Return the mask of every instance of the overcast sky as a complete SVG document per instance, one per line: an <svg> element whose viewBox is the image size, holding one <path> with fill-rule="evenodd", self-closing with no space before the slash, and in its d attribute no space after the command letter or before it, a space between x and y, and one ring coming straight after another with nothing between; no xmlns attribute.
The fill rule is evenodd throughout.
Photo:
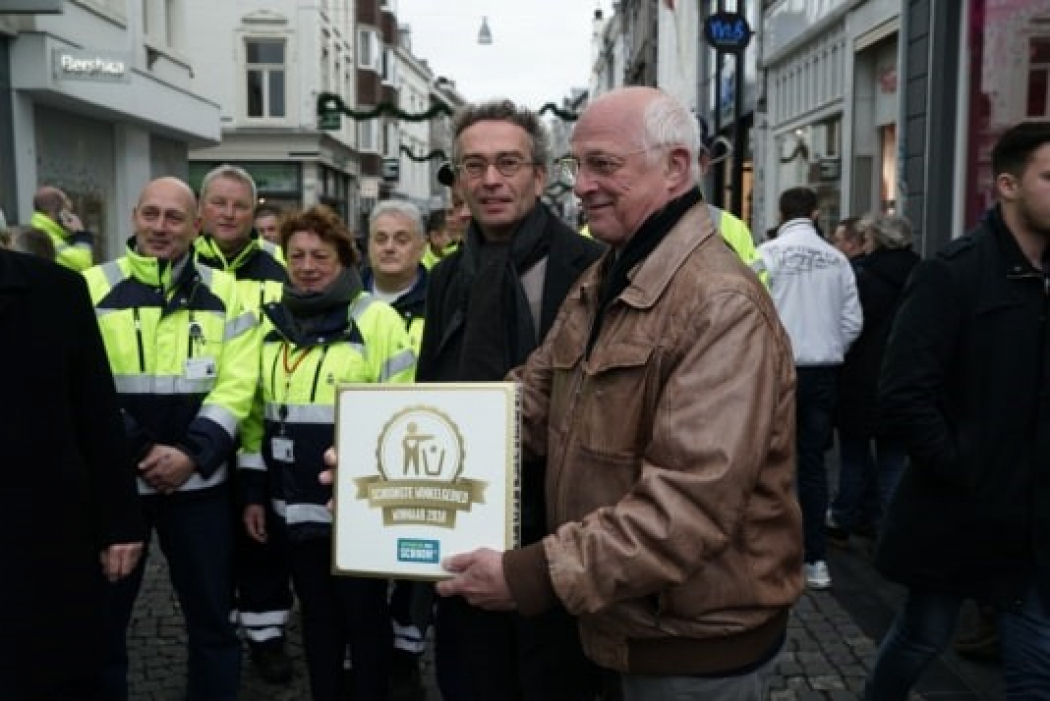
<svg viewBox="0 0 1050 701"><path fill-rule="evenodd" d="M590 71L590 53L594 10L600 6L607 17L611 11L611 0L397 0L397 15L400 23L411 26L412 53L417 57L426 60L435 74L453 80L459 92L469 100L474 101L506 96L537 110L550 101L559 105L573 87L587 88ZM491 45L478 45L477 38L483 16L487 18L494 39Z"/></svg>

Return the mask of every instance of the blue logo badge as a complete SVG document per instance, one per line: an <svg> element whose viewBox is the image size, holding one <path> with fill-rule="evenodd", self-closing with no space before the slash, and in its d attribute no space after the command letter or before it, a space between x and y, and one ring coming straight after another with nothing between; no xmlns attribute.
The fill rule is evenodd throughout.
<svg viewBox="0 0 1050 701"><path fill-rule="evenodd" d="M397 539L397 558L399 562L415 562L429 564L436 564L440 562L439 540L411 539Z"/></svg>

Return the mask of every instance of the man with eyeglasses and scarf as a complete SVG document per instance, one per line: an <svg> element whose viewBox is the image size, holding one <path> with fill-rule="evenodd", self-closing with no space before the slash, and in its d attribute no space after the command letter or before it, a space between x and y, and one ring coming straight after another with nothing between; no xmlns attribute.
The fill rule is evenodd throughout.
<svg viewBox="0 0 1050 701"><path fill-rule="evenodd" d="M608 697L633 701L676 699L763 700L786 634L790 607L802 592L801 513L793 491L795 373L789 341L767 292L716 232L696 184L698 135L695 119L679 101L653 88L631 87L604 94L589 105L574 128L570 155L562 162L587 213L593 235L612 249L568 293L551 334L511 377L523 385L522 454L545 456L547 518L551 533L538 542L501 553L486 548L447 557L442 565L455 576L436 585L441 596L460 595L478 607L532 616L561 605L577 617L584 651L606 672Z"/></svg>
<svg viewBox="0 0 1050 701"><path fill-rule="evenodd" d="M601 254L602 246L580 235L557 218L539 199L545 187L550 154L548 136L536 114L505 99L466 107L455 118L452 154L456 183L473 216L462 245L432 268L427 297L427 313L416 379L427 382L498 381L523 362L545 337L565 296L577 277ZM554 609L539 617L523 618L514 613L485 611L457 597L439 600L436 623L438 681L444 697L458 701L559 700L593 699L599 677L581 652L575 622L562 610ZM523 463L521 521L523 543L536 542L546 533L543 493L544 460L540 457Z"/></svg>

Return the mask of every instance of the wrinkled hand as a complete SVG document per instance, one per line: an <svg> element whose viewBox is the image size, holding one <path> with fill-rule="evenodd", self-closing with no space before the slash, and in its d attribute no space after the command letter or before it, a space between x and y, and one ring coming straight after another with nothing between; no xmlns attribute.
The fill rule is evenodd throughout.
<svg viewBox="0 0 1050 701"><path fill-rule="evenodd" d="M141 556L143 548L143 542L114 544L104 549L100 554L100 561L105 576L111 582L115 582L127 576L133 571Z"/></svg>
<svg viewBox="0 0 1050 701"><path fill-rule="evenodd" d="M461 595L472 605L489 610L512 610L517 607L505 578L502 562L502 553L486 548L482 548L474 551L445 558L442 562L443 568L456 574L452 578L436 583L437 592L443 596Z"/></svg>
<svg viewBox="0 0 1050 701"><path fill-rule="evenodd" d="M260 543L266 543L268 539L266 528L266 509L261 505L253 504L245 507L243 514L243 522L246 530L250 537Z"/></svg>
<svg viewBox="0 0 1050 701"><path fill-rule="evenodd" d="M322 471L318 476L318 481L324 485L333 485L335 480L337 461L337 454L334 447L330 447L325 453L323 457L324 463L329 469ZM333 508L333 501L331 498L326 505L330 512Z"/></svg>
<svg viewBox="0 0 1050 701"><path fill-rule="evenodd" d="M153 446L147 455L137 466L141 477L152 487L162 494L170 494L176 491L191 477L195 470L195 464L184 452L171 446L158 444Z"/></svg>

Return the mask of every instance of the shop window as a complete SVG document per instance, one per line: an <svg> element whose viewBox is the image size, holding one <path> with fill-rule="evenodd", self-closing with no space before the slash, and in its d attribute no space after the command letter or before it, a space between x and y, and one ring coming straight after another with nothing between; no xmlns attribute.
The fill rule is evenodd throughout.
<svg viewBox="0 0 1050 701"><path fill-rule="evenodd" d="M377 125L379 120L371 119L366 119L358 122L358 147L359 151L364 152L379 153L379 139ZM366 109L363 106L358 109Z"/></svg>
<svg viewBox="0 0 1050 701"><path fill-rule="evenodd" d="M393 49L387 47L383 52L382 76L384 84L395 85L397 81L397 61Z"/></svg>
<svg viewBox="0 0 1050 701"><path fill-rule="evenodd" d="M368 29L362 29L358 31L358 67L378 71L381 67L383 55L378 34L374 30Z"/></svg>
<svg viewBox="0 0 1050 701"><path fill-rule="evenodd" d="M182 8L180 0L142 0L143 33L152 44L160 48L175 49L179 42L179 31Z"/></svg>
<svg viewBox="0 0 1050 701"><path fill-rule="evenodd" d="M1048 103L1050 96L1050 37L1033 37L1030 42L1029 55L1027 107L1027 116L1035 118L1046 117L1050 114Z"/></svg>
<svg viewBox="0 0 1050 701"><path fill-rule="evenodd" d="M1027 0L1023 2L1006 2L1002 0L970 0L967 9L968 24L964 29L964 49L967 55L965 80L968 90L967 98L965 152L963 159L966 169L964 212L964 226L973 226L994 202L994 176L991 163L992 146L1007 128L1026 119L1044 119L1050 117L1050 34L1047 30L1047 22L1050 17L1050 0Z"/></svg>
<svg viewBox="0 0 1050 701"><path fill-rule="evenodd" d="M285 44L284 40L262 39L249 39L245 41L246 53L247 117L266 119L282 118L286 116L285 73Z"/></svg>

